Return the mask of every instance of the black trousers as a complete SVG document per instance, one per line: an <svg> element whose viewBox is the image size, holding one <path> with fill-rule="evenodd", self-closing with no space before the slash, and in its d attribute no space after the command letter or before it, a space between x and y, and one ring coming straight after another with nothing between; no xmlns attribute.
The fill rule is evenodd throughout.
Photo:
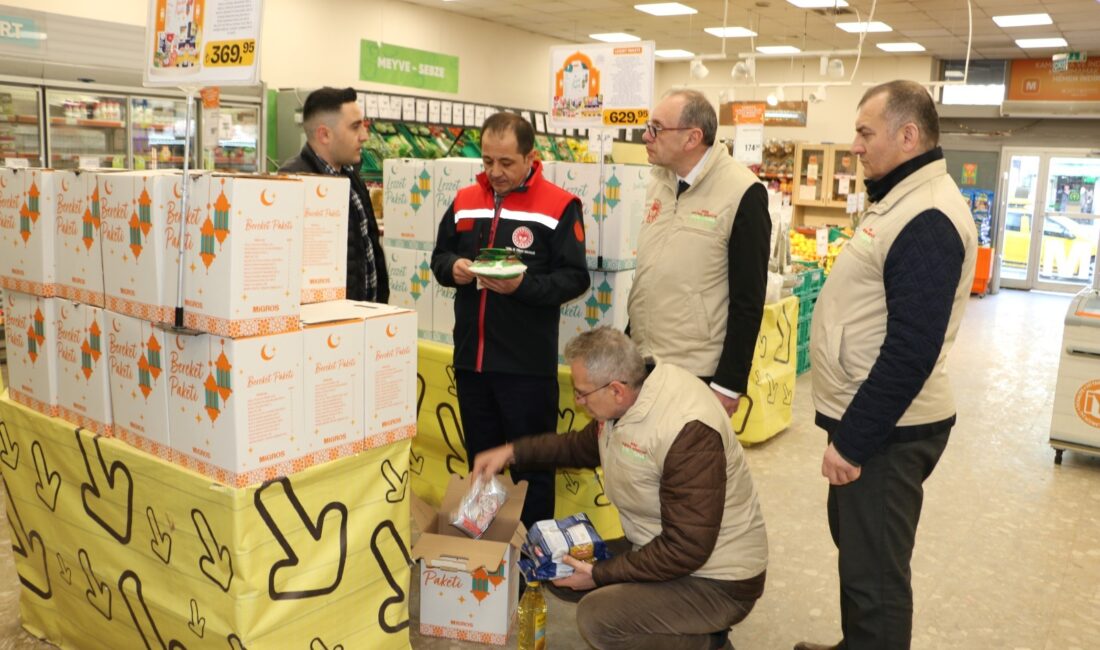
<svg viewBox="0 0 1100 650"><path fill-rule="evenodd" d="M923 483L933 471L947 444L950 427L945 425L945 431L920 440L892 444L862 465L860 479L843 486L829 486L828 517L831 534L839 552L841 622L844 639L840 646L849 650L909 650L911 641L913 602L910 565L923 499Z"/></svg>
<svg viewBox="0 0 1100 650"><path fill-rule="evenodd" d="M541 377L496 373L479 373L469 370L456 370L456 388L469 465L472 469L474 458L479 452L502 445L524 436L557 431L559 386L556 377ZM555 475L553 470L537 471L516 471L512 468L511 475L514 483L524 480L528 481L528 489L521 519L529 529L539 520L554 519Z"/></svg>

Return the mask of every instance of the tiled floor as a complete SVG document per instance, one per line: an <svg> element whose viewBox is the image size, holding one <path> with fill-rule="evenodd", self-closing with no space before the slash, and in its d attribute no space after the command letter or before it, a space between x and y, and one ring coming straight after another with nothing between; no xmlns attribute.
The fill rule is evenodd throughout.
<svg viewBox="0 0 1100 650"><path fill-rule="evenodd" d="M1007 291L981 300L973 298L950 364L960 419L940 466L926 484L926 501L913 566L916 605L913 648L917 650L1093 650L1100 647L1100 458L1067 452L1063 466L1056 467L1047 441L1063 317L1069 297ZM730 636L738 650L786 650L801 638L830 643L839 637L835 557L824 516L826 483L819 475L822 434L812 426L809 374L798 379L793 426L773 440L749 449L747 453L763 504L772 546L766 594L749 617ZM31 638L19 628L16 601L18 584L12 564L6 525L0 528L0 629L0 648L51 648ZM574 628L574 606L550 598L549 647L573 650L585 647ZM471 649L484 647L416 635L416 601L413 595L412 646L419 649Z"/></svg>

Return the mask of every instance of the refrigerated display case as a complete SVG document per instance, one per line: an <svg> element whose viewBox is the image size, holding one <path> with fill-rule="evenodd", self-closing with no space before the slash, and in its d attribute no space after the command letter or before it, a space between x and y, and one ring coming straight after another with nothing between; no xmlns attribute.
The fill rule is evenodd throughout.
<svg viewBox="0 0 1100 650"><path fill-rule="evenodd" d="M259 147L260 129L260 106L244 106L222 105L218 111L217 145L213 147L214 155L214 170L221 171L247 173L257 173L260 169ZM204 142L204 150L208 148Z"/></svg>
<svg viewBox="0 0 1100 650"><path fill-rule="evenodd" d="M153 169L182 169L184 160L185 144L185 135L188 131L187 123L186 100L159 98L132 97L130 101L131 109L131 149L133 157L132 167L136 170ZM191 167L195 167L197 149L192 139L191 154Z"/></svg>
<svg viewBox="0 0 1100 650"><path fill-rule="evenodd" d="M116 95L93 94L76 91L46 90L49 166L60 169L74 169L80 167L126 168L129 164L127 134L128 104L126 96Z"/></svg>
<svg viewBox="0 0 1100 650"><path fill-rule="evenodd" d="M42 130L40 122L40 89L0 85L0 160L8 158L18 158L27 160L28 165L34 167L42 166Z"/></svg>

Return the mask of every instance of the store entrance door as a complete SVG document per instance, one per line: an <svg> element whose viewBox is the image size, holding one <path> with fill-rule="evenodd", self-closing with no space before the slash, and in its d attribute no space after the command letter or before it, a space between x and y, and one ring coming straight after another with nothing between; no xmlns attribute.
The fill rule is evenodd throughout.
<svg viewBox="0 0 1100 650"><path fill-rule="evenodd" d="M1002 175L1004 190L1000 204L999 234L997 245L998 273L994 283L1002 287L1067 292L1074 292L1092 283L1100 234L1100 203L1095 196L1100 187L1100 153L1074 150L1052 151L1006 149L1003 158Z"/></svg>

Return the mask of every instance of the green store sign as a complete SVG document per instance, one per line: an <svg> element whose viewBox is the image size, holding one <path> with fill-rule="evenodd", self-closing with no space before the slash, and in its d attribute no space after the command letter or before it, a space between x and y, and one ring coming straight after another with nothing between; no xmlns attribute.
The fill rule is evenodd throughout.
<svg viewBox="0 0 1100 650"><path fill-rule="evenodd" d="M387 44L371 40L361 40L360 80L449 93L458 93L459 57Z"/></svg>

